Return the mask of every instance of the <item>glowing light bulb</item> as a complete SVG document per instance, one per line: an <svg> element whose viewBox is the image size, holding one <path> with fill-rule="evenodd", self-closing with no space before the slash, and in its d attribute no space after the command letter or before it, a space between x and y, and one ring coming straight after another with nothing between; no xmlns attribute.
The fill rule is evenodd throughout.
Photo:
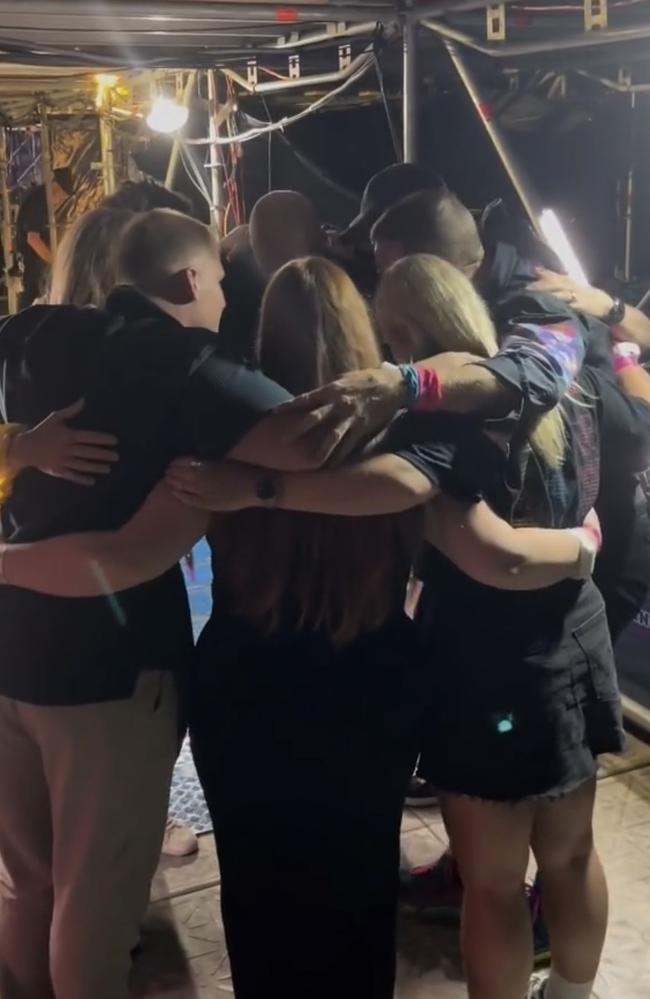
<svg viewBox="0 0 650 999"><path fill-rule="evenodd" d="M544 209L540 216L540 227L546 240L564 266L568 275L579 284L587 286L589 281L553 209Z"/></svg>
<svg viewBox="0 0 650 999"><path fill-rule="evenodd" d="M148 126L154 131L169 134L179 130L186 124L189 114L188 108L182 106L172 99L167 97L157 97L154 101L150 112L146 119Z"/></svg>

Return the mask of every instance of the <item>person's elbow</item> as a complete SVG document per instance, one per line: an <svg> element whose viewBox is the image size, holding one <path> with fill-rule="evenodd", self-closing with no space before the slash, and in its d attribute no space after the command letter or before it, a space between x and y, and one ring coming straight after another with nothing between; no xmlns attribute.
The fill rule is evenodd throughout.
<svg viewBox="0 0 650 999"><path fill-rule="evenodd" d="M497 589L512 590L526 588L526 581L527 571L530 566L529 561L523 553L513 549L504 550L500 549L484 550L463 560L463 564L459 566L463 572L475 581L482 585Z"/></svg>

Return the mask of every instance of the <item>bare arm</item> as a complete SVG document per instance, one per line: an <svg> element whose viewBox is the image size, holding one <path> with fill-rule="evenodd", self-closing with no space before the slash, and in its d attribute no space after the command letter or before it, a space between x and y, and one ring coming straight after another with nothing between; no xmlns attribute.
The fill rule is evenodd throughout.
<svg viewBox="0 0 650 999"><path fill-rule="evenodd" d="M114 531L71 534L32 543L3 546L1 582L44 593L64 597L89 597L127 589L158 577L189 552L197 540L205 533L208 517L205 513L180 503L163 484L155 488L138 512L122 527Z"/></svg>
<svg viewBox="0 0 650 999"><path fill-rule="evenodd" d="M47 263L51 263L52 257L50 247L47 245L38 232L29 232L27 235L27 242L29 246L37 255L41 260Z"/></svg>
<svg viewBox="0 0 650 999"><path fill-rule="evenodd" d="M507 590L535 590L550 586L564 579L575 575L579 564L581 547L577 537L569 531L537 528L514 528L495 514L485 502L467 507L447 497L439 497L432 505L427 517L427 539L467 575L484 585Z"/></svg>
<svg viewBox="0 0 650 999"><path fill-rule="evenodd" d="M423 504L438 494L438 487L406 460L396 455L389 454L366 459L355 465L317 471L266 475L262 469L230 462L212 463L184 459L174 462L167 474L166 480L179 501L207 510L221 512L264 505L258 494L258 488L261 481L271 486L275 496L273 506L287 510L345 516L368 516L398 513Z"/></svg>
<svg viewBox="0 0 650 999"><path fill-rule="evenodd" d="M605 291L591 286L582 286L566 275L559 274L540 268L538 280L531 286L532 290L546 292L570 304L581 312L591 314L596 318L606 322L614 306L614 298ZM635 342L642 350L650 350L650 319L637 308L626 305L622 321L613 328L612 332L617 339Z"/></svg>
<svg viewBox="0 0 650 999"><path fill-rule="evenodd" d="M321 412L302 414L299 422L293 412L277 411L262 418L228 454L229 459L251 465L282 471L300 471L320 468L327 460L341 439L341 434L337 427L325 424L328 413ZM318 429L323 425L323 433Z"/></svg>

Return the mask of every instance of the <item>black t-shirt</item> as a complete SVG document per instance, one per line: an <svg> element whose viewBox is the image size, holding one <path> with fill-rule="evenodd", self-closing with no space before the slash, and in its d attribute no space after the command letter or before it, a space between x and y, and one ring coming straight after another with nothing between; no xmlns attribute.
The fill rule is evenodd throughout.
<svg viewBox="0 0 650 999"><path fill-rule="evenodd" d="M172 458L186 453L215 458L224 457L266 412L289 397L286 392L261 375L226 360L217 353L218 338L202 330L185 329L129 288L112 294L106 312L60 307L36 307L8 320L0 332L0 369L3 373L7 419L33 425L53 411L83 396L87 400L77 425L116 434L119 440L120 462L90 490L31 470L20 475L2 513L3 532L9 541L30 541L74 531L113 529L123 524L139 507ZM0 664L0 694L36 704L78 704L130 696L139 669L183 668L192 649L190 614L180 570L176 567L155 581L118 594L89 599L61 599L10 587L0 587L0 632L3 637L3 655Z"/></svg>
<svg viewBox="0 0 650 999"><path fill-rule="evenodd" d="M25 199L19 210L17 217L17 249L22 256L25 270L25 287L27 293L36 296L40 293L42 280L47 269L47 265L29 245L27 240L29 233L34 232L38 233L46 244L50 244L48 228L48 216L45 190L44 186L40 185L26 195Z"/></svg>
<svg viewBox="0 0 650 999"><path fill-rule="evenodd" d="M614 380L601 377L597 386L601 425L601 458L603 469L598 496L595 506L600 518L603 535L603 546L596 563L595 580L607 600L617 597L630 604L630 619L639 607L650 584L650 521L648 501L644 486L650 479L650 406L641 400L627 395Z"/></svg>

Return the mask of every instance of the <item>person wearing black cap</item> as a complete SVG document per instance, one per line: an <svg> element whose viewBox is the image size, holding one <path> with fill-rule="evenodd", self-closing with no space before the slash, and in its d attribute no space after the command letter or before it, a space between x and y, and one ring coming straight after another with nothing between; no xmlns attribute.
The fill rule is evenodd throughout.
<svg viewBox="0 0 650 999"><path fill-rule="evenodd" d="M372 176L368 182L361 198L360 211L340 237L346 241L358 245L370 245L370 230L383 213L407 196L423 191L446 191L446 184L439 174L427 167L412 163L400 163L388 166Z"/></svg>
<svg viewBox="0 0 650 999"><path fill-rule="evenodd" d="M44 292L45 279L52 260L50 235L48 229L48 212L45 185L41 184L33 188L26 196L19 210L17 218L17 249L23 260L23 282L22 307L29 306ZM71 171L69 167L55 169L53 174L52 193L53 204L56 209L70 197L73 187Z"/></svg>

